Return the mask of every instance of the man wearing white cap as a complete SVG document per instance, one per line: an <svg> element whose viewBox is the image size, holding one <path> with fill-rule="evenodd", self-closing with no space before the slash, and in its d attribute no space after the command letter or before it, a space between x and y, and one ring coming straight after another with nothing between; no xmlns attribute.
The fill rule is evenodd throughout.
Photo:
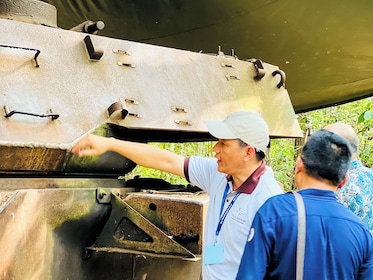
<svg viewBox="0 0 373 280"><path fill-rule="evenodd" d="M206 125L210 134L218 139L213 149L216 158L205 158L196 156L186 157L146 144L89 135L78 142L72 151L82 156L98 155L108 151L114 151L142 166L168 172L185 178L193 184L208 192L210 198L203 240L203 263L202 280L219 279L226 280L235 279L250 227L256 212L269 197L282 193L280 186L276 181L272 170L264 163L265 151L269 143L269 134L266 122L257 114L246 111L241 111L230 114L222 121L206 121Z"/></svg>

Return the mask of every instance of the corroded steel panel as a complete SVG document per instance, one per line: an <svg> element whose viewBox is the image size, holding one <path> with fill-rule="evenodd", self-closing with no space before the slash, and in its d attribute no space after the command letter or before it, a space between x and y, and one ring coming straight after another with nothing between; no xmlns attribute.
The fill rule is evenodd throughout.
<svg viewBox="0 0 373 280"><path fill-rule="evenodd" d="M96 204L94 188L84 190L20 190L12 194L5 203L5 207L0 208L0 250L2 254L0 262L0 274L3 279L62 279L53 277L60 264L77 262L81 259L80 255L85 242L89 242L90 234L94 232L95 224L94 220L99 218L102 206ZM77 275L83 270L77 270L70 273ZM79 228L74 227L73 223L80 224ZM63 272L68 276L70 272Z"/></svg>
<svg viewBox="0 0 373 280"><path fill-rule="evenodd" d="M203 228L208 202L208 196L206 192L194 193L180 193L164 192L150 191L147 193L135 193L128 195L125 199L126 202L168 235L173 237L183 243L185 247L194 253L198 254L202 254L202 244Z"/></svg>
<svg viewBox="0 0 373 280"><path fill-rule="evenodd" d="M117 194L113 193L112 204L113 206L112 213L102 233L90 250L95 251L120 252L134 254L143 254L149 256L161 256L167 258L196 259L196 256L201 255L202 251L203 227L209 199L207 193L157 192L151 191L148 193L140 192L136 192L124 194Z"/></svg>
<svg viewBox="0 0 373 280"><path fill-rule="evenodd" d="M21 188L30 180L30 188L39 183L39 188L31 189L12 190L12 186L7 190L0 190L0 250L2 254L0 261L0 279L108 279L140 280L145 279L198 279L202 268L200 254L185 256L184 253L191 254L187 247L176 243L171 236L172 231L159 228L140 213L127 215L128 207L123 207L119 198L114 201L110 200L110 192L126 197L130 196L140 198L142 194L129 189L97 189L88 187L118 187L116 180L96 180L72 179L1 179L0 183L2 187L8 184L12 185L12 180L19 180ZM131 246L141 241L141 236L130 237L137 242L128 243L120 241L120 220L116 217L127 217L139 229L143 228L155 242L148 242L147 247L141 246L135 250ZM203 212L207 206L206 193L200 195L174 194L168 199L166 194L157 193L152 201L161 207L160 200L166 199L172 204L189 204L191 208L199 206ZM187 221L204 218L195 216L196 211L183 213ZM96 245L108 245L108 239L121 247L101 247ZM184 232L191 227L184 224ZM203 223L203 219L194 223ZM133 205L138 204L133 200ZM165 220L171 218L165 216ZM166 250L167 254L161 253Z"/></svg>

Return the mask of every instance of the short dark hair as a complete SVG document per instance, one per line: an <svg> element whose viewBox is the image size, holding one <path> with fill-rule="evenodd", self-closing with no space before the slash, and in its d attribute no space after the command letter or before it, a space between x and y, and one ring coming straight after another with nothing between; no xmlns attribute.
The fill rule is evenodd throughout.
<svg viewBox="0 0 373 280"><path fill-rule="evenodd" d="M322 179L330 181L335 186L339 185L345 177L348 169L351 157L351 152L349 144L346 139L330 131L322 129L313 133L308 140L303 148L301 156L307 174L312 177L318 179Z"/></svg>
<svg viewBox="0 0 373 280"><path fill-rule="evenodd" d="M263 151L259 150L258 149L254 147L255 149L256 155L256 159L259 161L263 160L265 157L265 153ZM236 139L239 141L239 145L242 147L245 147L249 145L240 139Z"/></svg>

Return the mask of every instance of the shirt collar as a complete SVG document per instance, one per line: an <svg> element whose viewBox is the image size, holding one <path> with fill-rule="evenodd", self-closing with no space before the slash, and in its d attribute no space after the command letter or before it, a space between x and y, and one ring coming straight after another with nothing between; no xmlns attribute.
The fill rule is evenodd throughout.
<svg viewBox="0 0 373 280"><path fill-rule="evenodd" d="M350 169L356 169L361 167L362 165L361 161L357 159L350 162Z"/></svg>
<svg viewBox="0 0 373 280"><path fill-rule="evenodd" d="M301 196L314 196L320 198L322 198L328 200L336 200L336 195L333 191L329 190L324 190L313 188L308 188L306 189L300 190L299 193L303 195Z"/></svg>
<svg viewBox="0 0 373 280"><path fill-rule="evenodd" d="M261 164L246 180L236 191L241 193L250 194L254 191L256 187L261 176L262 175L265 173L266 169L266 165L264 159ZM227 180L229 181L233 181L233 179L231 175L227 175Z"/></svg>

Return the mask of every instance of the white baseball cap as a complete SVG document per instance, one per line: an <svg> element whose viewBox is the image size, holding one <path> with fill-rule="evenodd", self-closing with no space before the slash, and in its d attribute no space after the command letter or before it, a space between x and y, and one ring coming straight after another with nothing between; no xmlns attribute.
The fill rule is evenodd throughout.
<svg viewBox="0 0 373 280"><path fill-rule="evenodd" d="M269 132L267 124L263 118L259 115L255 113L247 111L240 111L229 114L223 121L210 120L204 121L210 134L216 138L221 139L239 139L247 144L255 147L255 148L264 152L269 144Z"/></svg>

